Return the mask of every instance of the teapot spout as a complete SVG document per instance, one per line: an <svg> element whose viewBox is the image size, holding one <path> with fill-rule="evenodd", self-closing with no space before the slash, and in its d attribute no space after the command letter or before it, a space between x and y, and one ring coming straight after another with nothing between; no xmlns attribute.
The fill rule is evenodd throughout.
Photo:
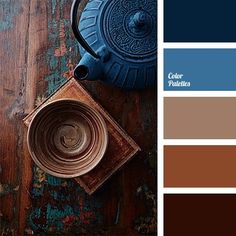
<svg viewBox="0 0 236 236"><path fill-rule="evenodd" d="M88 77L89 72L89 68L85 65L77 65L77 66L74 70L74 77L79 80L86 80Z"/></svg>
<svg viewBox="0 0 236 236"><path fill-rule="evenodd" d="M103 73L101 62L100 60L93 57L88 53L85 53L79 63L74 70L74 77L79 80L95 80L100 79Z"/></svg>
<svg viewBox="0 0 236 236"><path fill-rule="evenodd" d="M74 77L79 80L96 80L101 78L103 74L103 70L104 64L105 63L109 60L110 56L110 54L106 47L104 45L100 47L97 52L98 58L93 57L90 53L86 52L83 56L79 63L74 70Z"/></svg>

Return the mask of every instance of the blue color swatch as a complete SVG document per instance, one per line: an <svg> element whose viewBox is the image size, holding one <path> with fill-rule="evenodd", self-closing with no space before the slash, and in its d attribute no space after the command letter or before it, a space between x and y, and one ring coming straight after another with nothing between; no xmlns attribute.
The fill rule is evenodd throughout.
<svg viewBox="0 0 236 236"><path fill-rule="evenodd" d="M164 49L164 90L183 91L183 90L192 91L236 91L236 49Z"/></svg>

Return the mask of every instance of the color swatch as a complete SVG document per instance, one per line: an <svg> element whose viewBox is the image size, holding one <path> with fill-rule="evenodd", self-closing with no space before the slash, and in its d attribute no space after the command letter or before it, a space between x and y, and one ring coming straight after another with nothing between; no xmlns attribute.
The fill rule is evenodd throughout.
<svg viewBox="0 0 236 236"><path fill-rule="evenodd" d="M235 69L236 65L236 49L164 49L164 90L169 91L229 91L236 90L236 73Z"/></svg>
<svg viewBox="0 0 236 236"><path fill-rule="evenodd" d="M236 235L235 219L236 205L236 194L168 194L164 194L164 236L232 236Z"/></svg>
<svg viewBox="0 0 236 236"><path fill-rule="evenodd" d="M236 138L236 97L164 97L164 137L168 139L228 139L232 139Z"/></svg>
<svg viewBox="0 0 236 236"><path fill-rule="evenodd" d="M236 146L192 146L194 145L186 146L182 145L178 146L173 145L171 146L164 146L164 186L167 187L236 187Z"/></svg>
<svg viewBox="0 0 236 236"><path fill-rule="evenodd" d="M164 41L167 42L236 42L235 15L236 2L232 0L223 1L215 0L200 0L196 1L182 0L164 0Z"/></svg>

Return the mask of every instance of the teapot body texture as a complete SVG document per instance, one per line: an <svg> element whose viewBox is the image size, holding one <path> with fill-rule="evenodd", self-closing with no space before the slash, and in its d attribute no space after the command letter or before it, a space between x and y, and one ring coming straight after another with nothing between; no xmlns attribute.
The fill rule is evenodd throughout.
<svg viewBox="0 0 236 236"><path fill-rule="evenodd" d="M83 58L87 53L84 47L80 46L80 52L82 59L78 66L82 65L88 68L88 75L86 79L91 80L100 79L107 83L126 89L142 89L156 86L157 78L157 29L156 25L157 19L156 14L157 8L155 0L140 0L136 1L130 0L90 0L87 4L80 17L79 30L82 36L94 52L96 52L99 58L94 58L93 63L88 60L88 64L84 65ZM89 75L89 71L99 71L99 74ZM94 66L98 68L91 70L89 69Z"/></svg>

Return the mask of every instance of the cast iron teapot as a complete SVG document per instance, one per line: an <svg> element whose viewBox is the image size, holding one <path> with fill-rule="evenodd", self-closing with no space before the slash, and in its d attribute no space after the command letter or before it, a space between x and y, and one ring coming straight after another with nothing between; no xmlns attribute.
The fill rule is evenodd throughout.
<svg viewBox="0 0 236 236"><path fill-rule="evenodd" d="M77 11L81 0L74 0L71 10L71 23L73 32L80 45L80 53L82 57L79 63L74 70L74 77L78 80L94 80L101 79L105 82L125 89L142 89L152 87L156 85L157 77L157 16L157 5L156 0L89 0L81 16L79 28L77 22Z"/></svg>

